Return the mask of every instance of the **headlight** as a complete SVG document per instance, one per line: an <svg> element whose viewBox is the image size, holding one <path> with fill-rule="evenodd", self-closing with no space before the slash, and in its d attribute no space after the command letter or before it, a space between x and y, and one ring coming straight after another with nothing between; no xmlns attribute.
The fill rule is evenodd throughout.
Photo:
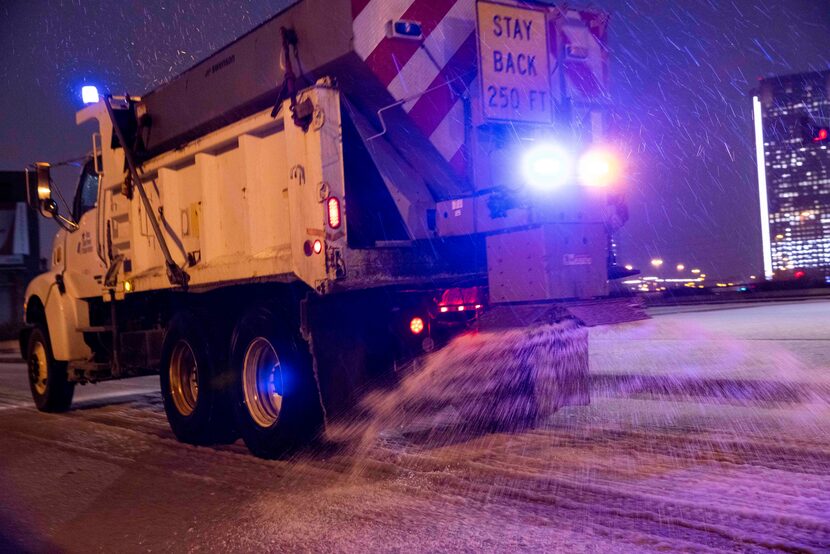
<svg viewBox="0 0 830 554"><path fill-rule="evenodd" d="M587 152L580 158L578 169L579 180L582 185L592 187L605 187L614 183L617 179L619 175L619 164L615 156L607 151L599 149L595 149Z"/></svg>
<svg viewBox="0 0 830 554"><path fill-rule="evenodd" d="M556 145L547 144L535 147L526 153L522 161L523 176L528 184L539 189L552 189L564 185L571 177L573 171L571 157L568 152Z"/></svg>

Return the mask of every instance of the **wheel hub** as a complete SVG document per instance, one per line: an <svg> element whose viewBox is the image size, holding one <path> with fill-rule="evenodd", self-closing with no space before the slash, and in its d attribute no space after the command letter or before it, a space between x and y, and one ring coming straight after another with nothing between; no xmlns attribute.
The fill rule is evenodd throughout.
<svg viewBox="0 0 830 554"><path fill-rule="evenodd" d="M186 341L180 340L174 346L172 351L169 372L171 393L174 404L179 413L185 416L191 415L196 407L198 399L198 366L192 349Z"/></svg>
<svg viewBox="0 0 830 554"><path fill-rule="evenodd" d="M283 377L279 358L273 345L263 337L256 337L249 345L246 351L243 364L243 387L245 400L249 413L256 424L264 428L268 428L274 425L278 421L282 405L284 390Z"/></svg>
<svg viewBox="0 0 830 554"><path fill-rule="evenodd" d="M39 395L45 394L46 390L48 373L47 368L47 361L45 347L42 342L36 342L32 349L32 352L29 359L29 372L30 380L36 391Z"/></svg>

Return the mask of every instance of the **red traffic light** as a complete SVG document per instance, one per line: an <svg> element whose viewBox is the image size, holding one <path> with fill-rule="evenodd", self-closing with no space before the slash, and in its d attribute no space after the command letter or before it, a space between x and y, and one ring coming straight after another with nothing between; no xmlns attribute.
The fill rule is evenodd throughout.
<svg viewBox="0 0 830 554"><path fill-rule="evenodd" d="M826 140L828 137L828 129L826 128L820 128L819 130L818 128L816 135L812 138L813 142L820 142Z"/></svg>

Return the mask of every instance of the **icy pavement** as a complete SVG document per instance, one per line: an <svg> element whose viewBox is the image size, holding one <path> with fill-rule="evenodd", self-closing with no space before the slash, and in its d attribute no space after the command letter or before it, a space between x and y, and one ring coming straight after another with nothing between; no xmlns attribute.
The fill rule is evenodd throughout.
<svg viewBox="0 0 830 554"><path fill-rule="evenodd" d="M0 362L0 542L10 549L89 551L408 551L412 550L614 552L673 551L830 551L830 301L810 301L658 315L653 320L591 330L592 405L565 408L537 428L521 432L459 436L387 430L359 456L324 448L291 462L268 462L251 457L240 444L209 449L177 444L166 425L154 378L80 388L76 409L65 415L41 415L28 406L24 369L20 363Z"/></svg>

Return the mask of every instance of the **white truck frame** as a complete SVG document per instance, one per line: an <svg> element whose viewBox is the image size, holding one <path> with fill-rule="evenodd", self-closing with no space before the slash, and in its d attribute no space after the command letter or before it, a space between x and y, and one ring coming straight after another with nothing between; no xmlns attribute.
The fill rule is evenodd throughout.
<svg viewBox="0 0 830 554"><path fill-rule="evenodd" d="M413 132L399 101L390 103L385 89L369 90L370 80L348 41L320 47L308 56L325 61L311 86L296 90L288 53L297 49L297 36L323 40L317 17L328 5L320 0L303 0L168 85L169 99L154 92L143 98L106 96L77 113L77 124L94 123L93 146L69 214L54 202L48 164L37 164L29 185L31 203L62 226L55 239L50 270L34 279L27 290L21 349L27 359L33 399L40 410L63 411L70 407L74 385L159 372L165 408L172 430L181 441L199 444L243 438L251 451L263 457L277 457L319 435L328 422L350 412L369 388L396 382L401 363L438 348L460 332L489 320L495 326L537 325L580 319L557 301L564 297L589 299L607 293L608 206L603 191L571 187L540 202L497 189L480 190L449 178L433 146ZM174 144L171 137L154 151L148 132L176 128L176 112L193 82L236 63L244 69L261 54L253 48L281 27L285 85L274 110L254 101L243 115L199 123L203 131ZM586 398L584 382L561 398L538 401L553 408ZM486 124L471 134L471 150L493 148ZM586 348L573 364L572 373L583 379L588 374ZM350 15L339 5L325 16L351 22ZM491 164L488 151L474 168L476 176ZM216 104L216 94L196 98L193 103Z"/></svg>

